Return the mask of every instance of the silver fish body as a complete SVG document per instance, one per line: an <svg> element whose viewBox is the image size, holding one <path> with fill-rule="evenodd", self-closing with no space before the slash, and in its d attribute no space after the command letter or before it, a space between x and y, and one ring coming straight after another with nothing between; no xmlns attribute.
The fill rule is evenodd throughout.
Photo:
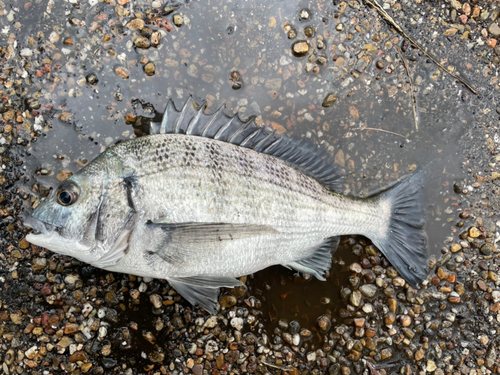
<svg viewBox="0 0 500 375"><path fill-rule="evenodd" d="M65 181L38 207L25 223L41 233L28 235L28 241L66 255L70 255L100 268L142 276L167 279L177 291L192 303L197 303L214 314L218 287L232 287L240 284L236 278L278 264L323 278L322 274L330 268L332 248L340 235L361 234L372 240L411 284L416 285L425 275L425 239L421 217L419 186L415 177L408 178L391 190L372 199L360 200L334 193L324 187L330 182L334 186L338 181L336 177L322 184L312 177L319 172L324 174L324 168L312 165L310 156L301 157L304 150L291 143L280 151L281 137L249 127L248 123L234 124L235 119L222 118L217 129L211 130L217 114L201 119L200 110L189 114L190 105L179 112L167 109L164 116L175 114L171 134L165 134L169 124L165 117L159 127L160 133L124 142L110 148L76 174ZM236 145L230 142L243 132L247 132ZM224 130L228 132L225 140L220 140ZM245 142L253 147L243 147Z"/></svg>

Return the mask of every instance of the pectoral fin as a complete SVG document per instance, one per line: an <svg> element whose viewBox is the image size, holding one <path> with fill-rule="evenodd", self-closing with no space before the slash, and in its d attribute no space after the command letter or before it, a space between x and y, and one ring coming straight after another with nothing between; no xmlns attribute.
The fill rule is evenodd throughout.
<svg viewBox="0 0 500 375"><path fill-rule="evenodd" d="M273 233L278 233L275 229L271 227L263 225L243 224L217 223L201 223L197 222L175 223L163 223L160 221L155 221L148 225L159 226L169 234L170 241L174 243L192 243L201 244L211 242L215 242L228 241Z"/></svg>
<svg viewBox="0 0 500 375"><path fill-rule="evenodd" d="M197 258L209 249L213 249L226 243L236 240L277 233L275 229L271 227L263 225L238 224L216 223L198 223L192 222L171 224L173 223L162 223L157 221L147 224L152 233L151 237L157 238L154 247L149 250L171 264L181 265L194 258Z"/></svg>
<svg viewBox="0 0 500 375"><path fill-rule="evenodd" d="M217 314L217 307L219 288L222 287L228 287L230 288L242 285L240 281L234 278L229 277L206 275L198 275L200 276L186 277L179 277L167 278L167 279L174 289L183 297L193 305L198 305L213 315Z"/></svg>

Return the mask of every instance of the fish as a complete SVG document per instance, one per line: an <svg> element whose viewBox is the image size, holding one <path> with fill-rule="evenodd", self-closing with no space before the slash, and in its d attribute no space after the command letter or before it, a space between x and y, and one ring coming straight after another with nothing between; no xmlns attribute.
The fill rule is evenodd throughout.
<svg viewBox="0 0 500 375"><path fill-rule="evenodd" d="M206 105L198 105L190 97L179 111L170 99L159 122L150 121L148 135L121 142L108 148L76 173L59 184L23 222L32 229L26 238L30 243L79 260L101 269L151 278L166 279L177 292L193 305L198 305L211 314L217 314L220 287L232 288L243 285L239 278L277 264L324 281L330 266L341 235L361 235L370 239L410 285L417 287L427 274L427 248L422 198L423 179L421 173L413 173L386 191L365 199L342 195L345 186L342 170L325 150L303 139L296 139L256 125L254 119L243 121L237 116L226 116L224 105L211 115L206 113Z"/></svg>

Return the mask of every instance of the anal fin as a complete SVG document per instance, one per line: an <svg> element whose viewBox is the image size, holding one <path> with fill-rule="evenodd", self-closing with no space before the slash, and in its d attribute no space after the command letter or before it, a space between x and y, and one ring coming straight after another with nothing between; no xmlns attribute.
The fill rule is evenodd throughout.
<svg viewBox="0 0 500 375"><path fill-rule="evenodd" d="M333 254L336 250L340 241L340 237L331 237L321 244L320 246L313 250L310 256L295 262L285 264L297 271L313 275L318 279L322 281L325 281L323 274L330 269Z"/></svg>

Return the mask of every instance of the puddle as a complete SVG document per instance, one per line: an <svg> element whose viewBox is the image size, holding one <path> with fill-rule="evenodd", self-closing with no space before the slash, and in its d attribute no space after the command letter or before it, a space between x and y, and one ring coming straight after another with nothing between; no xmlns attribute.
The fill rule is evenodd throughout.
<svg viewBox="0 0 500 375"><path fill-rule="evenodd" d="M29 29L19 32L18 39L27 41L27 35L43 31L45 40L54 30L59 36L42 54L60 67L40 78L33 78L35 86L41 92L42 113L47 123L35 142L22 152L27 179L23 183L27 188L36 183L48 186L56 184L58 174L63 170L73 173L113 143L134 137L134 127L124 122L127 114L152 118L161 113L170 96L179 109L190 94L199 103L206 101L211 114L225 102L228 114L239 113L242 117L257 116L257 122L298 137L305 137L329 151L335 161L345 169L348 194L363 196L385 187L416 168L425 170L425 193L429 252L438 257L450 230L449 218L456 217L453 210L460 204L453 192L453 183L463 178L463 147L458 142L472 123L472 114L463 109L464 90L410 46L403 54L413 79L418 120L416 125L412 106L411 87L398 48L403 40L382 22L369 23L373 16L370 10L346 8L327 2L272 2L259 5L238 0L222 6L210 3L187 2L171 15L154 10L147 4L114 8L103 3L74 5L69 3L51 9L50 16L42 23L34 18ZM290 270L274 267L257 273L249 287L263 298L264 317L271 332L279 319L296 320L304 327L311 328L319 315L328 314L338 320L340 308L345 305L339 298L340 288L348 284L349 273L337 264L332 269L332 275L325 284L316 280L298 284ZM133 18L116 16L125 9L130 13L143 12L168 20L168 25L146 24L153 32L161 32L160 46L146 49L135 47L133 41L141 35L125 26ZM304 58L292 55L292 43L308 40L310 50ZM342 249L334 256L347 264L360 259L348 250ZM30 12L46 10L39 4L33 4L29 11L19 10L18 17L30 17ZM337 100L328 109L321 105L329 93ZM155 66L155 74L148 77L143 68L151 61ZM179 27L173 25L173 14L183 15L183 24ZM125 68L128 79L122 79L116 68ZM302 9L307 9L310 15L304 20ZM320 302L323 297L330 298L329 304ZM69 22L59 25L60 16ZM289 40L290 29L297 35Z"/></svg>

